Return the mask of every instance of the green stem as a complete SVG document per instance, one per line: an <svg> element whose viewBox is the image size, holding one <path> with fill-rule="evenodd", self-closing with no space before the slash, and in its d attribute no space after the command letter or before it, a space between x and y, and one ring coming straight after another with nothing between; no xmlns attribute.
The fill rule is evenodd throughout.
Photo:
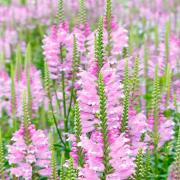
<svg viewBox="0 0 180 180"><path fill-rule="evenodd" d="M52 104L52 100L49 96L50 103L50 107L52 112L52 115L56 129L60 140L64 146L65 148L66 146L66 145L64 141L63 140L61 131L59 130L57 121L55 116L54 109Z"/></svg>
<svg viewBox="0 0 180 180"><path fill-rule="evenodd" d="M65 132L68 132L68 121L66 111L66 99L65 84L65 75L63 70L61 74L62 78L62 85L63 99L63 104L64 118L64 128Z"/></svg>

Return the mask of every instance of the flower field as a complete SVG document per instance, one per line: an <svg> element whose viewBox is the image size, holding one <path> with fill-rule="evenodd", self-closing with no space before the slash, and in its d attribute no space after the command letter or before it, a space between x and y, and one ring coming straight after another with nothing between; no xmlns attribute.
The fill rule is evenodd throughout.
<svg viewBox="0 0 180 180"><path fill-rule="evenodd" d="M180 180L180 0L61 0L0 0L0 180Z"/></svg>

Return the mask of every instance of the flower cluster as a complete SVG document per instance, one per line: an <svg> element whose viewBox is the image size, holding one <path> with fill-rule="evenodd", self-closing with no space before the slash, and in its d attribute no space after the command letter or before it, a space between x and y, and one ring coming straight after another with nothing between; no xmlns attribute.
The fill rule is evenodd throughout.
<svg viewBox="0 0 180 180"><path fill-rule="evenodd" d="M14 134L12 138L12 140L13 144L8 146L8 156L7 158L9 162L9 163L14 166L11 168L11 174L17 177L22 177L28 180L32 179L32 173L34 168L39 167L39 169L37 172L37 174L44 176L50 177L51 173L50 164L51 154L49 150L48 143L48 139L42 130L36 130L33 124L28 127L28 133L23 126L16 132ZM27 144L26 140L27 132L29 135L28 134L29 137L28 142Z"/></svg>

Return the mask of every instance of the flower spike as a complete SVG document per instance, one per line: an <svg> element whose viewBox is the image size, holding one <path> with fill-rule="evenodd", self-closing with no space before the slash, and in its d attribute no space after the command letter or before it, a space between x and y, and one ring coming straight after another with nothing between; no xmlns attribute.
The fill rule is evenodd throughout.
<svg viewBox="0 0 180 180"><path fill-rule="evenodd" d="M126 60L125 72L124 81L124 92L125 98L124 96L123 107L124 105L123 110L122 118L121 127L121 132L125 132L128 124L128 120L129 104L129 79L128 64L128 60Z"/></svg>
<svg viewBox="0 0 180 180"><path fill-rule="evenodd" d="M107 115L107 111L106 107L107 103L107 99L105 95L105 87L103 77L103 76L100 72L98 80L99 95L100 109L99 117L100 115L100 126L103 139L103 158L104 170L102 179L105 180L107 175L111 173L112 171L112 167L110 163L110 158L111 160L110 153L110 147L108 137L108 127L107 120L108 122Z"/></svg>
<svg viewBox="0 0 180 180"><path fill-rule="evenodd" d="M103 19L101 16L99 20L98 30L97 45L97 54L98 62L98 66L99 72L102 67L104 62L104 51L103 36Z"/></svg>
<svg viewBox="0 0 180 180"><path fill-rule="evenodd" d="M85 0L79 0L79 5L80 3L79 7L80 5L79 16L79 20L80 24L85 24L86 22L87 17L86 12L85 4Z"/></svg>
<svg viewBox="0 0 180 180"><path fill-rule="evenodd" d="M64 21L64 13L63 4L63 0L58 0L58 4L57 17L57 24L59 24L59 23Z"/></svg>

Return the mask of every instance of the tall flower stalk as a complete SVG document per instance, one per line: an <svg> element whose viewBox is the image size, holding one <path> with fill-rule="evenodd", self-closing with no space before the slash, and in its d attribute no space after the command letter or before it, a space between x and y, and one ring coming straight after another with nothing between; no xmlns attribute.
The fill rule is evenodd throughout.
<svg viewBox="0 0 180 180"><path fill-rule="evenodd" d="M79 4L80 8L79 13L79 20L80 24L85 24L87 19L86 12L85 4L85 0L79 0Z"/></svg>
<svg viewBox="0 0 180 180"><path fill-rule="evenodd" d="M103 19L101 16L99 20L98 30L97 45L97 54L98 66L99 72L102 67L104 62L104 52L103 37Z"/></svg>
<svg viewBox="0 0 180 180"><path fill-rule="evenodd" d="M126 60L125 70L124 81L124 93L123 108L122 120L121 125L121 132L125 132L127 128L128 123L128 119L129 105L129 79L128 64L128 60Z"/></svg>
<svg viewBox="0 0 180 180"><path fill-rule="evenodd" d="M105 90L104 83L103 75L100 73L98 77L98 86L100 109L99 115L100 121L100 127L102 135L103 141L103 159L104 169L103 174L101 179L104 180L106 180L106 176L112 172L112 167L110 163L110 158L111 160L110 153L110 148L108 134L108 127L107 120L108 122L107 115L107 105L106 101L107 101L105 94Z"/></svg>
<svg viewBox="0 0 180 180"><path fill-rule="evenodd" d="M82 142L81 141L82 130L80 116L80 112L78 102L76 102L74 112L75 110L74 115L75 113L74 118L74 126L76 139L77 147L78 163L79 166L82 167L83 167L84 163L84 156L82 147L78 146L78 143Z"/></svg>

